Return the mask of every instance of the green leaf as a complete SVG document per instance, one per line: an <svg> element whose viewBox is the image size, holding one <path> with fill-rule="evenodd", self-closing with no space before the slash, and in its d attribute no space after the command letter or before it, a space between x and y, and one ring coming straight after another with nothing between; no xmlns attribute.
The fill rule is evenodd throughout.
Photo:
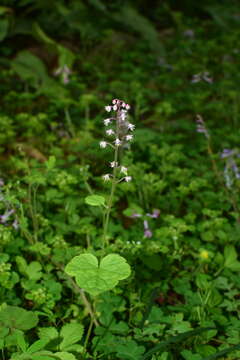
<svg viewBox="0 0 240 360"><path fill-rule="evenodd" d="M76 343L76 342L80 341L83 335L83 331L84 329L82 325L77 323L71 323L63 326L60 333L60 336L63 337L63 340L60 345L60 349L63 350L67 348L69 346Z"/></svg>
<svg viewBox="0 0 240 360"><path fill-rule="evenodd" d="M17 334L17 343L20 348L22 352L26 352L27 348L27 344L24 337L23 333L20 330Z"/></svg>
<svg viewBox="0 0 240 360"><path fill-rule="evenodd" d="M141 359L142 360L149 359L153 354L158 353L166 349L169 345L174 344L176 344L185 340L191 337L213 329L216 329L213 327L206 327L204 328L200 328L180 334L176 336L173 336L166 340L155 346L145 354L144 355Z"/></svg>
<svg viewBox="0 0 240 360"><path fill-rule="evenodd" d="M185 350L181 352L181 354L184 358L186 360L201 360L202 358L201 356L197 354L193 354L192 352L188 350Z"/></svg>
<svg viewBox="0 0 240 360"><path fill-rule="evenodd" d="M165 49L162 43L159 38L159 35L152 23L135 8L130 6L121 6L117 13L113 14L114 19L125 25L129 28L141 35L149 44L153 51L160 53L163 55L165 54Z"/></svg>
<svg viewBox="0 0 240 360"><path fill-rule="evenodd" d="M33 85L33 86L37 87L47 80L48 77L46 68L43 62L37 57L30 52L28 51L23 51L18 53L17 57L12 61L12 67L15 72L19 75L19 77L26 81L31 81Z"/></svg>
<svg viewBox="0 0 240 360"><path fill-rule="evenodd" d="M11 13L12 11L12 9L4 6L0 6L0 16L6 14L7 13Z"/></svg>
<svg viewBox="0 0 240 360"><path fill-rule="evenodd" d="M7 35L9 23L7 19L0 19L0 41L3 41Z"/></svg>
<svg viewBox="0 0 240 360"><path fill-rule="evenodd" d="M117 285L119 281L125 279L130 275L131 271L129 266L124 258L116 254L110 254L104 257L98 265L98 259L94 255L90 254L83 254L73 258L66 267L65 270L67 274L75 277L78 285L86 291L95 296L105 291L112 289Z"/></svg>
<svg viewBox="0 0 240 360"><path fill-rule="evenodd" d="M57 356L59 359L64 360L77 360L75 356L72 354L68 352L58 352L53 355Z"/></svg>
<svg viewBox="0 0 240 360"><path fill-rule="evenodd" d="M130 340L125 343L127 344L119 344L117 348L117 356L122 360L124 359L129 360L139 360L141 359L141 355L144 353L145 349L143 346L139 346L135 341L131 340Z"/></svg>
<svg viewBox="0 0 240 360"><path fill-rule="evenodd" d="M36 341L27 349L27 353L31 354L39 351L44 349L45 345L49 342L49 340L45 338L46 339L41 339Z"/></svg>
<svg viewBox="0 0 240 360"><path fill-rule="evenodd" d="M234 247L235 246L229 245L225 247L224 252L224 257L225 259L224 266L229 269L233 271L239 271L240 269L240 263L237 259L237 253Z"/></svg>
<svg viewBox="0 0 240 360"><path fill-rule="evenodd" d="M238 344L218 352L214 354L207 357L200 359L203 360L213 360L218 358L222 358L223 357L231 352L235 351L236 350L240 350L240 344Z"/></svg>
<svg viewBox="0 0 240 360"><path fill-rule="evenodd" d="M13 306L6 306L0 313L0 325L13 329L26 330L28 330L36 326L38 322L38 317L34 312L30 311L28 311L19 307Z"/></svg>
<svg viewBox="0 0 240 360"><path fill-rule="evenodd" d="M58 338L58 330L57 332L56 328L52 327L44 327L46 328L41 328L38 330L38 334L41 339L45 339L45 338L49 340L52 340Z"/></svg>
<svg viewBox="0 0 240 360"><path fill-rule="evenodd" d="M97 195L90 195L85 198L85 203L92 206L100 206L104 205L105 202L105 198L103 196Z"/></svg>
<svg viewBox="0 0 240 360"><path fill-rule="evenodd" d="M54 156L50 156L46 162L45 163L46 168L49 170L51 170L55 167L56 163L56 157Z"/></svg>
<svg viewBox="0 0 240 360"><path fill-rule="evenodd" d="M41 273L42 268L41 264L35 260L28 265L26 269L26 273L29 279L32 280L36 281L40 279L42 276L42 271Z"/></svg>

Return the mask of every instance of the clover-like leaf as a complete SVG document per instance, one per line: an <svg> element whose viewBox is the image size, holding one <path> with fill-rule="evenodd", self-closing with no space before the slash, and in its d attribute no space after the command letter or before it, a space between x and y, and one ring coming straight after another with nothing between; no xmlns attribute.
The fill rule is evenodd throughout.
<svg viewBox="0 0 240 360"><path fill-rule="evenodd" d="M105 198L103 196L97 195L90 195L85 198L85 203L92 206L100 206L104 205L105 202Z"/></svg>
<svg viewBox="0 0 240 360"><path fill-rule="evenodd" d="M74 276L78 285L86 291L95 296L105 291L112 289L117 285L119 281L124 279L128 277L131 272L130 267L124 258L117 254L110 254L105 257L98 264L98 260L93 254L82 254L73 258L68 264L65 269L66 273L71 276Z"/></svg>

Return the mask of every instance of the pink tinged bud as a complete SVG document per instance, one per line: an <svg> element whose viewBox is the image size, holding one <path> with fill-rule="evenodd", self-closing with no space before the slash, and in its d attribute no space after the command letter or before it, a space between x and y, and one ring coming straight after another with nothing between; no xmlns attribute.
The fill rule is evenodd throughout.
<svg viewBox="0 0 240 360"><path fill-rule="evenodd" d="M108 129L107 131L106 129L106 134L110 136L110 135L114 135L114 131L112 129Z"/></svg>
<svg viewBox="0 0 240 360"><path fill-rule="evenodd" d="M132 177L130 176L126 176L125 179L126 182L130 182L132 179Z"/></svg>
<svg viewBox="0 0 240 360"><path fill-rule="evenodd" d="M105 181L109 181L110 179L110 175L108 174L106 174L102 176L103 180Z"/></svg>
<svg viewBox="0 0 240 360"><path fill-rule="evenodd" d="M133 135L126 135L126 140L129 141L133 139Z"/></svg>
<svg viewBox="0 0 240 360"><path fill-rule="evenodd" d="M112 101L113 104L116 104L117 102L116 98L115 100L114 98Z"/></svg>
<svg viewBox="0 0 240 360"><path fill-rule="evenodd" d="M111 106L105 106L105 110L108 112L110 112L112 108Z"/></svg>
<svg viewBox="0 0 240 360"><path fill-rule="evenodd" d="M130 105L128 104L125 105L126 110L129 110L130 109Z"/></svg>
<svg viewBox="0 0 240 360"><path fill-rule="evenodd" d="M112 167L113 168L118 166L118 162L112 161L114 162L110 162L110 167Z"/></svg>
<svg viewBox="0 0 240 360"><path fill-rule="evenodd" d="M117 138L114 142L116 146L120 146L121 144L121 140Z"/></svg>
<svg viewBox="0 0 240 360"><path fill-rule="evenodd" d="M134 125L130 123L128 125L128 129L132 131L135 129L135 125Z"/></svg>
<svg viewBox="0 0 240 360"><path fill-rule="evenodd" d="M107 126L111 123L111 119L108 118L104 120L104 125Z"/></svg>
<svg viewBox="0 0 240 360"><path fill-rule="evenodd" d="M102 148L106 148L107 144L107 142L105 141L101 141L100 144L101 149Z"/></svg>

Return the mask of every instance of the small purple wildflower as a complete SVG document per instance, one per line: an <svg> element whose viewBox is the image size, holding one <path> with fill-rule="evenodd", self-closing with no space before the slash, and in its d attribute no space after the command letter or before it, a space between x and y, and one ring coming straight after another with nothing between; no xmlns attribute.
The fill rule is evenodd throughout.
<svg viewBox="0 0 240 360"><path fill-rule="evenodd" d="M152 232L149 228L148 221L146 220L145 219L143 223L144 227L144 237L147 238L151 238L152 236Z"/></svg>
<svg viewBox="0 0 240 360"><path fill-rule="evenodd" d="M230 156L234 155L234 150L228 149L224 149L221 154L220 157L222 158L226 158Z"/></svg>
<svg viewBox="0 0 240 360"><path fill-rule="evenodd" d="M61 75L62 76L62 80L64 84L68 84L70 80L69 77L69 76L71 73L71 71L67 65L65 64L64 66L60 67L56 70L55 69L54 75L57 76Z"/></svg>
<svg viewBox="0 0 240 360"><path fill-rule="evenodd" d="M183 32L183 36L185 36L185 37L193 39L195 36L195 34L193 30L192 29L188 29Z"/></svg>
<svg viewBox="0 0 240 360"><path fill-rule="evenodd" d="M149 213L145 214L149 217L154 218L158 218L160 213L160 210L158 209L154 209L152 214Z"/></svg>
<svg viewBox="0 0 240 360"><path fill-rule="evenodd" d="M152 231L150 229L146 229L145 231L144 229L144 237L147 238L151 238L152 236Z"/></svg>
<svg viewBox="0 0 240 360"><path fill-rule="evenodd" d="M138 213L134 213L129 217L134 218L138 218L142 217L142 215Z"/></svg>
<svg viewBox="0 0 240 360"><path fill-rule="evenodd" d="M210 77L209 72L200 72L202 73L194 74L192 78L191 83L197 83L201 81L204 81L210 84L211 83L213 83L213 78Z"/></svg>
<svg viewBox="0 0 240 360"><path fill-rule="evenodd" d="M197 132L202 133L203 133L208 140L210 137L210 135L207 129L204 121L202 117L198 113L196 120L196 122Z"/></svg>
<svg viewBox="0 0 240 360"><path fill-rule="evenodd" d="M12 224L13 227L16 231L19 227L19 224L17 219L15 218L14 222Z"/></svg>
<svg viewBox="0 0 240 360"><path fill-rule="evenodd" d="M9 218L15 211L12 209L7 211L2 215L0 217L0 222L4 224L8 221Z"/></svg>
<svg viewBox="0 0 240 360"><path fill-rule="evenodd" d="M233 149L224 149L220 155L221 158L225 160L224 175L224 176L226 187L231 188L233 184L234 180L234 176L238 181L240 178L240 172L235 159L240 157L238 156L240 155L238 151Z"/></svg>

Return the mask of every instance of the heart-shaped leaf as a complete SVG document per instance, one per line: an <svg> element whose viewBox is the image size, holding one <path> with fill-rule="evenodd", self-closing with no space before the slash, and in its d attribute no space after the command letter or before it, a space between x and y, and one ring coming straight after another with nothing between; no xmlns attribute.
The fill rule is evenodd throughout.
<svg viewBox="0 0 240 360"><path fill-rule="evenodd" d="M86 204L93 206L100 206L104 205L105 201L104 197L99 195L89 195L91 196L87 196L85 199Z"/></svg>
<svg viewBox="0 0 240 360"><path fill-rule="evenodd" d="M113 288L117 285L119 281L124 279L128 277L131 272L130 267L124 258L117 254L110 254L105 257L98 264L98 260L93 254L82 254L82 255L74 257L65 268L66 273L71 276L74 276L78 285L86 291L95 296L105 291L109 290Z"/></svg>

